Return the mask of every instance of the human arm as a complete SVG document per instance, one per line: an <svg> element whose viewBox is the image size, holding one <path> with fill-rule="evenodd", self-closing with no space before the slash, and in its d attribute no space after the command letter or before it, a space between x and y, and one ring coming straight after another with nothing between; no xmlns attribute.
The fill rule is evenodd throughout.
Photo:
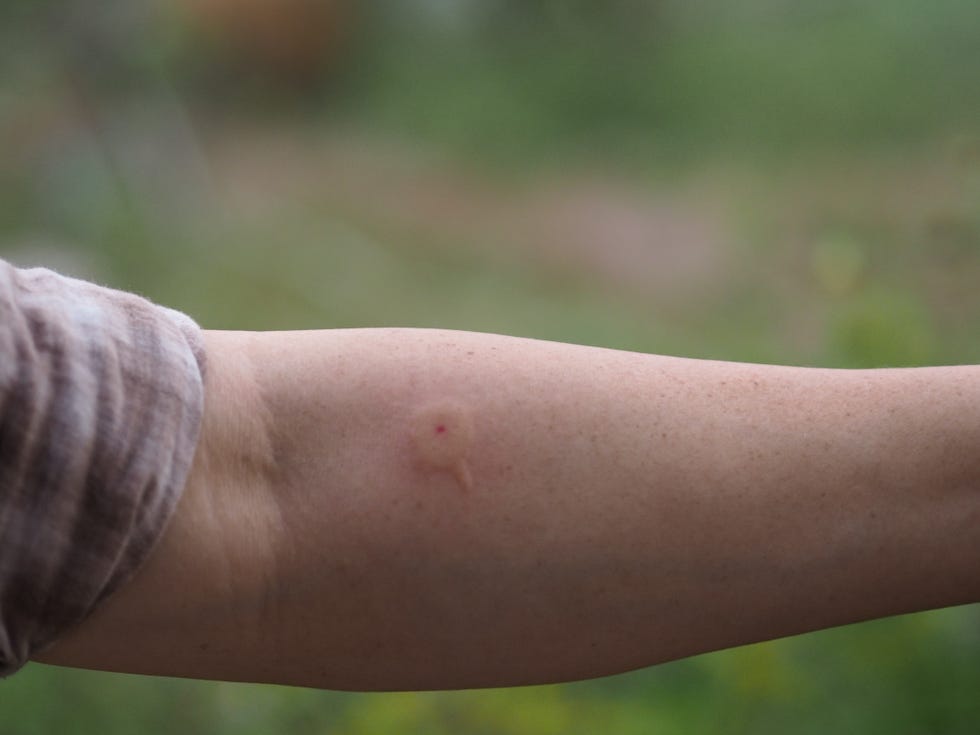
<svg viewBox="0 0 980 735"><path fill-rule="evenodd" d="M599 676L711 650L880 616L980 601L980 367L837 371L687 360L489 335L427 330L340 330L290 333L207 333L208 369L202 438L184 497L160 545L136 578L40 660L112 670L350 689L421 689L522 684ZM419 432L431 418L466 435L455 460L419 445Z"/></svg>

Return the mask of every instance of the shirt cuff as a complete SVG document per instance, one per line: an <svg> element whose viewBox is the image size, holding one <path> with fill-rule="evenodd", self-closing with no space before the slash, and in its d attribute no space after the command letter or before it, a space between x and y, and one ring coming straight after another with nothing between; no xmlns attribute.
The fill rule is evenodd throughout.
<svg viewBox="0 0 980 735"><path fill-rule="evenodd" d="M0 260L0 677L9 675L77 624L131 577L152 550L176 507L192 464L203 412L205 356L200 328L187 315L155 305L139 297L39 269L19 270Z"/></svg>

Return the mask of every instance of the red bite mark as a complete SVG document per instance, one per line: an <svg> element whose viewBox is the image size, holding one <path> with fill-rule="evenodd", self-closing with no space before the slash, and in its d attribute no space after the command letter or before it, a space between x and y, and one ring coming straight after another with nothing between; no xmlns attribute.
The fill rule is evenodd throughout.
<svg viewBox="0 0 980 735"><path fill-rule="evenodd" d="M436 433L441 434L446 432L446 427L447 426L439 424L441 425L437 425L435 429Z"/></svg>

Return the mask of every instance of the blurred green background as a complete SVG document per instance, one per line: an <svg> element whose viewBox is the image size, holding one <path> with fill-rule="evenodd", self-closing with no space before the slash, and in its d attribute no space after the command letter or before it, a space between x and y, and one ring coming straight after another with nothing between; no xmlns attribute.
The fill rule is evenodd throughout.
<svg viewBox="0 0 980 735"><path fill-rule="evenodd" d="M7 0L0 8L0 256L20 265L43 265L140 293L190 313L208 328L252 329L406 325L470 329L696 357L844 367L980 363L980 7L975 0L830 0L808 4L782 0L552 0L168 0ZM594 682L516 690L368 695L74 672L34 665L0 685L0 735L56 733L422 733L545 735L549 733L976 733L980 724L980 615L976 606L881 621L708 655Z"/></svg>

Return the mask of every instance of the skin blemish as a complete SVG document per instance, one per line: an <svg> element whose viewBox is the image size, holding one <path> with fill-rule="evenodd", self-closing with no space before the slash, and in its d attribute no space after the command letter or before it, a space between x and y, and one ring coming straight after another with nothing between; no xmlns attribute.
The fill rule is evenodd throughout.
<svg viewBox="0 0 980 735"><path fill-rule="evenodd" d="M474 430L471 413L463 404L453 401L446 401L426 405L412 417L411 440L418 464L427 470L435 472L447 472L452 475L462 490L469 490L472 486L472 479L469 469L468 459L473 439Z"/></svg>

